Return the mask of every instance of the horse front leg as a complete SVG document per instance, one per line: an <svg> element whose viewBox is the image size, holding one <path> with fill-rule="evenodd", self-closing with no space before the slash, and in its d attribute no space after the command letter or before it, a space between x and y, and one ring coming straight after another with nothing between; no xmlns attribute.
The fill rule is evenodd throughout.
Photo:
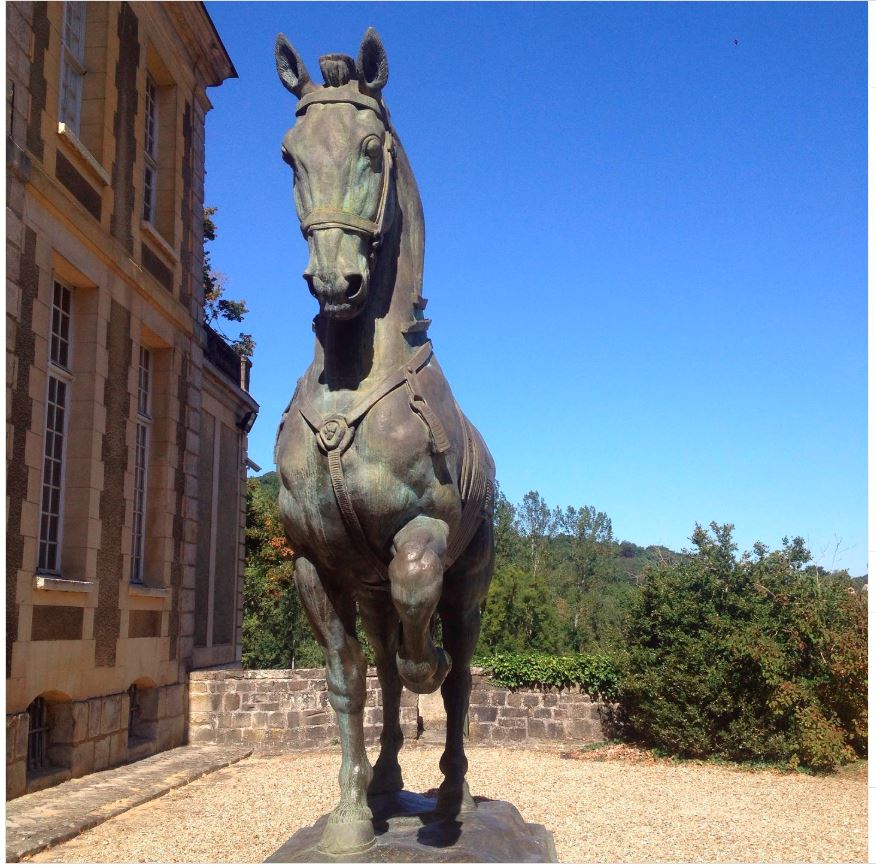
<svg viewBox="0 0 876 866"><path fill-rule="evenodd" d="M336 713L339 727L342 761L339 774L340 802L330 815L319 845L320 850L330 854L345 854L364 850L374 843L372 814L367 804L367 789L372 777L372 769L365 753L363 723L366 688L366 662L355 633L355 599L352 593L328 593L312 563L300 557L295 564L295 580L309 620L325 656L327 685L330 703Z"/></svg>
<svg viewBox="0 0 876 866"><path fill-rule="evenodd" d="M360 594L359 607L364 629L375 654L375 663L382 693L383 723L380 738L380 752L374 767L374 774L367 793L372 794L392 793L403 789L403 780L398 758L404 739L400 723L400 709L402 686L396 665L396 656L399 644L399 618L386 593L381 591L371 591Z"/></svg>
<svg viewBox="0 0 876 866"><path fill-rule="evenodd" d="M423 694L434 692L440 686L451 667L451 659L443 649L435 647L431 637L431 619L441 597L444 577L443 559L447 548L448 526L444 521L420 515L398 532L393 541L393 558L388 568L392 601L401 623L401 633L397 659L397 668L402 682L413 692Z"/></svg>

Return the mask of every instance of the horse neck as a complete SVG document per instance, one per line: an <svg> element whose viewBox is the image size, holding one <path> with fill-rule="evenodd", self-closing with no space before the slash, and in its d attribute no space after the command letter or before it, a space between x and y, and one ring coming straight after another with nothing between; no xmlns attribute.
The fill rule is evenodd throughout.
<svg viewBox="0 0 876 866"><path fill-rule="evenodd" d="M379 380L402 365L427 338L424 330L406 335L407 329L423 314L421 305L424 250L424 222L421 200L406 154L396 138L396 211L392 226L380 248L373 270L369 299L363 312L351 321L338 321L319 315L316 322L316 350L313 368L319 375L319 381L330 390L358 389L363 382Z"/></svg>

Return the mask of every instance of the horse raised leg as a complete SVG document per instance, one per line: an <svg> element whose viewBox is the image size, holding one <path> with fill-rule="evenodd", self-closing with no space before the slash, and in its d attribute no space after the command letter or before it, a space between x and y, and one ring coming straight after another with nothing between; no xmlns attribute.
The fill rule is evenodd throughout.
<svg viewBox="0 0 876 866"><path fill-rule="evenodd" d="M415 693L424 694L437 691L451 667L451 658L444 650L434 645L431 636L431 618L441 598L444 573L443 559L447 548L448 526L444 521L422 515L415 518L396 534L393 544L393 558L388 569L393 603L401 624L401 635L397 657L398 672L404 685Z"/></svg>
<svg viewBox="0 0 876 866"><path fill-rule="evenodd" d="M481 604L488 587L494 566L493 529L491 522L486 521L481 527L469 549L445 578L445 591L439 608L444 644L453 659L453 667L441 688L446 714L446 733L445 750L438 764L445 777L438 792L438 811L448 815L456 815L476 808L465 777L468 767L463 738L471 691L470 662L478 641L481 621Z"/></svg>
<svg viewBox="0 0 876 866"><path fill-rule="evenodd" d="M399 641L399 618L393 606L388 604L385 592L366 591L359 596L359 609L366 634L374 651L377 673L382 692L383 722L380 740L380 752L374 767L374 774L368 790L368 794L381 794L399 791L403 788L402 772L397 758L404 740L399 718L402 686L396 664Z"/></svg>
<svg viewBox="0 0 876 866"><path fill-rule="evenodd" d="M320 849L331 854L349 853L363 850L374 843L372 814L367 804L367 789L372 777L372 769L365 753L363 723L366 686L366 662L355 633L355 597L350 593L329 594L321 581L313 564L302 557L296 561L295 580L314 633L324 652L326 664L326 680L330 703L337 715L342 753L342 761L339 777L341 795L339 804L330 815L319 845Z"/></svg>

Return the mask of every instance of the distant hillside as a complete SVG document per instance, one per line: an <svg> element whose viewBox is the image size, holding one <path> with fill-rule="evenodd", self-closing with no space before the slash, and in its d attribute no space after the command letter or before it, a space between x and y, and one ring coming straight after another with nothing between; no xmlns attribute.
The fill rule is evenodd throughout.
<svg viewBox="0 0 876 866"><path fill-rule="evenodd" d="M258 476L254 476L249 480L254 480L258 482L260 486L274 497L277 497L279 492L279 480L276 471L270 471Z"/></svg>

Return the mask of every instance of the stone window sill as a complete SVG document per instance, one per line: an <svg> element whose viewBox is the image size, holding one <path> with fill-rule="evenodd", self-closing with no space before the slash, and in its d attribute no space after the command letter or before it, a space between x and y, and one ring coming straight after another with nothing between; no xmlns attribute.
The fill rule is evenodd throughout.
<svg viewBox="0 0 876 866"><path fill-rule="evenodd" d="M160 233L152 223L145 219L141 219L141 228L150 243L158 247L159 251L167 258L175 263L179 263L179 257L173 247Z"/></svg>
<svg viewBox="0 0 876 866"><path fill-rule="evenodd" d="M35 574L33 582L33 588L40 590L46 590L79 593L88 593L94 586L94 582L90 581L69 580L62 577L38 574Z"/></svg>
<svg viewBox="0 0 876 866"><path fill-rule="evenodd" d="M58 136L68 147L69 152L73 154L79 163L90 171L93 176L105 186L111 186L111 177L75 134L62 122L58 122Z"/></svg>
<svg viewBox="0 0 876 866"><path fill-rule="evenodd" d="M131 583L129 586L129 594L137 596L159 598L168 598L171 594L171 589L164 587L155 587Z"/></svg>

